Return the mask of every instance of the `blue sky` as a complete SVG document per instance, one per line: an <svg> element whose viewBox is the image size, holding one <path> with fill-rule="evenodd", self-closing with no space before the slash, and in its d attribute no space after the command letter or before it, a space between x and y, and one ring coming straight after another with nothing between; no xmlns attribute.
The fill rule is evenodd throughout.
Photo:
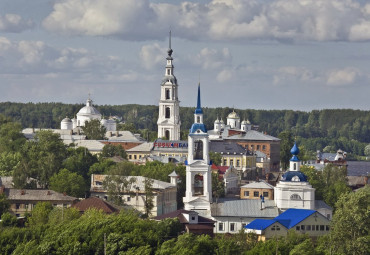
<svg viewBox="0 0 370 255"><path fill-rule="evenodd" d="M195 106L197 84L200 79L202 89L202 105L210 107L226 106L244 109L282 109L305 110L329 108L349 108L369 110L370 80L369 66L370 56L370 4L366 1L344 0L224 0L205 1L90 0L5 0L0 2L0 101L83 103L90 92L95 104L158 104L161 80L164 73L166 52L168 45L168 30L172 30L172 43L175 71L179 84L179 96L182 106Z"/></svg>

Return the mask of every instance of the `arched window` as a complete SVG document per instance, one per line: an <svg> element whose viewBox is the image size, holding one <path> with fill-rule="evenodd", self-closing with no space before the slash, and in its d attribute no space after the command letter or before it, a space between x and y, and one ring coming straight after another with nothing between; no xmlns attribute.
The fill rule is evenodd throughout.
<svg viewBox="0 0 370 255"><path fill-rule="evenodd" d="M167 140L170 140L170 131L168 130L165 131L165 136Z"/></svg>
<svg viewBox="0 0 370 255"><path fill-rule="evenodd" d="M165 92L166 96L166 99L170 99L170 90L168 89L166 89L166 94Z"/></svg>
<svg viewBox="0 0 370 255"><path fill-rule="evenodd" d="M200 116L197 116L197 123L200 123Z"/></svg>
<svg viewBox="0 0 370 255"><path fill-rule="evenodd" d="M292 195L291 195L290 199L293 200L302 200L300 196L298 194L294 194Z"/></svg>
<svg viewBox="0 0 370 255"><path fill-rule="evenodd" d="M166 107L165 110L165 118L168 118L166 119L170 118L170 107Z"/></svg>
<svg viewBox="0 0 370 255"><path fill-rule="evenodd" d="M202 175L200 174L198 174L194 176L194 196L200 196L204 195L204 179Z"/></svg>
<svg viewBox="0 0 370 255"><path fill-rule="evenodd" d="M295 162L293 165L293 169L296 170L297 170L297 167Z"/></svg>
<svg viewBox="0 0 370 255"><path fill-rule="evenodd" d="M194 147L194 158L195 160L199 159L203 159L203 142L200 140L196 141L195 140Z"/></svg>

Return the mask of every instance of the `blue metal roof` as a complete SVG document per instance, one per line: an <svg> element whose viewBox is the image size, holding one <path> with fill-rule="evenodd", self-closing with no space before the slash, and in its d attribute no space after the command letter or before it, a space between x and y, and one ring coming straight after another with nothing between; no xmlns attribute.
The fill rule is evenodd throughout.
<svg viewBox="0 0 370 255"><path fill-rule="evenodd" d="M278 222L282 225L288 229L289 229L295 226L316 212L315 210L299 209L294 209L292 208L287 210L278 216L271 220L261 219L256 219L244 227L248 229L264 230L268 227L272 225L273 223Z"/></svg>
<svg viewBox="0 0 370 255"><path fill-rule="evenodd" d="M260 219L255 219L257 220L253 220L252 222L245 226L245 228L249 229L264 230L271 225L277 221L273 219L272 220Z"/></svg>
<svg viewBox="0 0 370 255"><path fill-rule="evenodd" d="M284 226L289 229L293 227L311 215L316 212L315 210L299 209L290 208L283 213L278 216L273 220L275 220L282 224Z"/></svg>
<svg viewBox="0 0 370 255"><path fill-rule="evenodd" d="M297 176L299 178L299 182L307 182L307 178L306 175L299 171L289 171L285 173L282 176L281 181L292 181L293 177Z"/></svg>
<svg viewBox="0 0 370 255"><path fill-rule="evenodd" d="M191 133L195 133L199 128L202 132L207 133L207 130L204 124L202 123L193 123L191 127L189 132Z"/></svg>
<svg viewBox="0 0 370 255"><path fill-rule="evenodd" d="M198 86L198 92L197 103L197 107L195 111L195 114L203 114L203 112L201 106L200 91L200 83Z"/></svg>
<svg viewBox="0 0 370 255"><path fill-rule="evenodd" d="M290 154L296 155L300 154L298 153L300 152L298 147L296 143L295 142L290 152L292 153Z"/></svg>

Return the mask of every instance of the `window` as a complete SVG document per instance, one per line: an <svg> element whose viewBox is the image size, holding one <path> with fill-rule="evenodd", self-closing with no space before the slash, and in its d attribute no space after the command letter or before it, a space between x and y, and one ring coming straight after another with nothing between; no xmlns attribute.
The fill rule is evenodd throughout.
<svg viewBox="0 0 370 255"><path fill-rule="evenodd" d="M293 200L302 200L300 196L298 194L294 194L292 195L291 195L290 199Z"/></svg>
<svg viewBox="0 0 370 255"><path fill-rule="evenodd" d="M234 160L230 159L230 166L233 166L233 161Z"/></svg>
<svg viewBox="0 0 370 255"><path fill-rule="evenodd" d="M332 215L328 214L327 215L327 219L331 220L330 219L330 216Z"/></svg>
<svg viewBox="0 0 370 255"><path fill-rule="evenodd" d="M295 168L297 168L296 163L294 163L293 166L294 170L298 170Z"/></svg>
<svg viewBox="0 0 370 255"><path fill-rule="evenodd" d="M240 165L240 160L237 160L236 165L238 168Z"/></svg>
<svg viewBox="0 0 370 255"><path fill-rule="evenodd" d="M20 208L20 204L18 203L16 203L16 209L19 209Z"/></svg>
<svg viewBox="0 0 370 255"><path fill-rule="evenodd" d="M57 207L57 204L55 203L52 205L55 207Z"/></svg>
<svg viewBox="0 0 370 255"><path fill-rule="evenodd" d="M63 204L63 208L67 208L67 204Z"/></svg>
<svg viewBox="0 0 370 255"><path fill-rule="evenodd" d="M137 159L137 155L134 155L134 159L136 160Z"/></svg>
<svg viewBox="0 0 370 255"><path fill-rule="evenodd" d="M260 150L260 145L257 145L257 150Z"/></svg>
<svg viewBox="0 0 370 255"><path fill-rule="evenodd" d="M311 225L307 225L306 228L307 231L310 231L311 229Z"/></svg>
<svg viewBox="0 0 370 255"><path fill-rule="evenodd" d="M170 75L170 69L167 69L167 75Z"/></svg>
<svg viewBox="0 0 370 255"><path fill-rule="evenodd" d="M324 231L325 230L325 226L324 225L320 225L320 231Z"/></svg>
<svg viewBox="0 0 370 255"><path fill-rule="evenodd" d="M258 191L254 191L254 197L259 197L259 192Z"/></svg>
<svg viewBox="0 0 370 255"><path fill-rule="evenodd" d="M227 160L225 158L223 161L223 166L226 166L227 164Z"/></svg>
<svg viewBox="0 0 370 255"><path fill-rule="evenodd" d="M191 218L194 222L195 220L195 216L192 216Z"/></svg>
<svg viewBox="0 0 370 255"><path fill-rule="evenodd" d="M95 184L97 186L102 186L102 182L100 181L96 181Z"/></svg>
<svg viewBox="0 0 370 255"><path fill-rule="evenodd" d="M224 231L224 223L219 223L218 228L219 231Z"/></svg>
<svg viewBox="0 0 370 255"><path fill-rule="evenodd" d="M104 196L104 200L107 200L108 197L106 196Z"/></svg>
<svg viewBox="0 0 370 255"><path fill-rule="evenodd" d="M329 231L330 230L330 226L328 225L326 225L326 231Z"/></svg>
<svg viewBox="0 0 370 255"><path fill-rule="evenodd" d="M197 123L200 123L200 116L197 116Z"/></svg>
<svg viewBox="0 0 370 255"><path fill-rule="evenodd" d="M315 231L315 225L312 225L312 231Z"/></svg>
<svg viewBox="0 0 370 255"><path fill-rule="evenodd" d="M316 231L319 231L319 225L316 225Z"/></svg>
<svg viewBox="0 0 370 255"><path fill-rule="evenodd" d="M230 231L234 232L235 230L235 223L230 223Z"/></svg>
<svg viewBox="0 0 370 255"><path fill-rule="evenodd" d="M277 225L272 225L274 226L270 229L273 231L276 231L274 230L279 231L280 229L281 228Z"/></svg>
<svg viewBox="0 0 370 255"><path fill-rule="evenodd" d="M262 150L266 150L266 146L264 144L262 147Z"/></svg>
<svg viewBox="0 0 370 255"><path fill-rule="evenodd" d="M131 201L131 197L129 195L127 198L127 202Z"/></svg>
<svg viewBox="0 0 370 255"><path fill-rule="evenodd" d="M247 224L246 223L242 223L242 229L244 229Z"/></svg>
<svg viewBox="0 0 370 255"><path fill-rule="evenodd" d="M168 89L166 89L166 99L170 99L170 90Z"/></svg>
<svg viewBox="0 0 370 255"><path fill-rule="evenodd" d="M300 226L296 226L296 230L299 231L300 230Z"/></svg>
<svg viewBox="0 0 370 255"><path fill-rule="evenodd" d="M170 118L170 112L171 114L170 107L166 107L165 110L165 118L168 119Z"/></svg>
<svg viewBox="0 0 370 255"><path fill-rule="evenodd" d="M129 155L129 159L132 159L132 155Z"/></svg>
<svg viewBox="0 0 370 255"><path fill-rule="evenodd" d="M263 192L263 196L266 197L270 196L269 195L269 193L267 192Z"/></svg>
<svg viewBox="0 0 370 255"><path fill-rule="evenodd" d="M245 197L249 197L249 191L244 191L244 195Z"/></svg>
<svg viewBox="0 0 370 255"><path fill-rule="evenodd" d="M25 204L25 209L28 209L29 208L29 204Z"/></svg>
<svg viewBox="0 0 370 255"><path fill-rule="evenodd" d="M301 225L301 230L305 230L305 225Z"/></svg>

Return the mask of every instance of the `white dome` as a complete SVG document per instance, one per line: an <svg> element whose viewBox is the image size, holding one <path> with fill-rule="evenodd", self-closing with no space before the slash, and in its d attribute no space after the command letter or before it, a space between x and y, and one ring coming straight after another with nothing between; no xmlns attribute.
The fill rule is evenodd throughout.
<svg viewBox="0 0 370 255"><path fill-rule="evenodd" d="M101 125L105 125L108 121L109 120L103 119L99 122L101 122Z"/></svg>
<svg viewBox="0 0 370 255"><path fill-rule="evenodd" d="M70 120L72 119L70 119L67 117L65 118L60 122L65 123L73 122Z"/></svg>
<svg viewBox="0 0 370 255"><path fill-rule="evenodd" d="M227 118L232 119L239 119L239 115L233 110L234 111L230 113Z"/></svg>
<svg viewBox="0 0 370 255"><path fill-rule="evenodd" d="M99 111L94 107L93 108L92 101L93 100L89 99L86 102L86 106L80 109L80 110L77 115L101 115Z"/></svg>

